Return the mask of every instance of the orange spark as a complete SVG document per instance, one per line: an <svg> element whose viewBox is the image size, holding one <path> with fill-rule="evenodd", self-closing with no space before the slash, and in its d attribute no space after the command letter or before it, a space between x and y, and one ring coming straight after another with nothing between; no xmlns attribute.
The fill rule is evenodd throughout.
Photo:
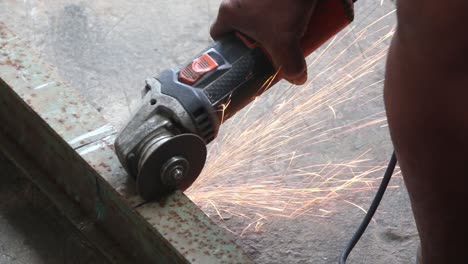
<svg viewBox="0 0 468 264"><path fill-rule="evenodd" d="M265 229L265 221L271 218L294 218L304 215L327 217L335 211L327 206L332 201L343 201L359 208L358 204L350 201L355 194L375 190L380 178L375 176L382 173L386 166L373 164L368 150L346 161L340 160L322 162L320 153L314 153L312 147L345 137L369 127L378 127L386 124L386 118L383 111L353 120L340 120L342 106L362 97L373 97L355 106L356 110L382 96L368 96L383 85L381 78L367 85L360 85L382 62L386 54L388 41L394 33L395 28L387 25L373 30L392 11L354 34L356 38L349 42L344 49L338 52L334 49L345 39L349 39L356 28L352 27L333 39L309 59L310 82L300 87L275 87L254 100L251 104L227 121L221 128L219 137L210 145L207 163L201 175L186 194L206 212L217 216L222 220L229 216L239 217L249 220L247 226L241 230L227 229L235 234L244 235L249 229L258 232ZM363 40L372 36L378 40L363 48L360 55L347 60L343 59L351 48L357 45L361 48ZM276 75L264 83L262 89L267 90ZM337 55L326 60L333 51ZM304 167L305 161L310 164Z"/></svg>

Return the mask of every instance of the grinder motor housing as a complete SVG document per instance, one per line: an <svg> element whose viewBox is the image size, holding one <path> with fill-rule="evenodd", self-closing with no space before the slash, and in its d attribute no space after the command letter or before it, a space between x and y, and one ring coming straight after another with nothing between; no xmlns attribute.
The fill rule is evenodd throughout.
<svg viewBox="0 0 468 264"><path fill-rule="evenodd" d="M275 69L267 53L257 42L240 33L233 33L226 36L198 55L191 62L181 69L170 69L162 72L158 77L147 80L143 93L142 106L118 136L115 143L116 152L124 168L136 181L139 194L146 200L152 200L162 198L177 189L185 190L194 182L203 168L206 158L206 145L216 137L221 124L236 113L278 81L275 77ZM353 20L353 2L346 0L319 0L301 44L306 57Z"/></svg>

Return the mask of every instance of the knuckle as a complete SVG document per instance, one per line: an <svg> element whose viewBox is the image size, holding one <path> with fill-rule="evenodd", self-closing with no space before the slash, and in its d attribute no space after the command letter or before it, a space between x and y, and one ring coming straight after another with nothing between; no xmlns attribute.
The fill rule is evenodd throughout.
<svg viewBox="0 0 468 264"><path fill-rule="evenodd" d="M230 13L231 11L231 7L230 0L223 0L219 7L219 12L218 10L219 16L224 16Z"/></svg>
<svg viewBox="0 0 468 264"><path fill-rule="evenodd" d="M283 69L284 74L285 74L290 77L295 77L299 75L303 72L303 69L300 63L295 61L287 63L286 63Z"/></svg>
<svg viewBox="0 0 468 264"><path fill-rule="evenodd" d="M234 13L236 9L240 9L242 6L242 1L238 0L223 0L219 8L219 15L222 16L226 16L230 15Z"/></svg>

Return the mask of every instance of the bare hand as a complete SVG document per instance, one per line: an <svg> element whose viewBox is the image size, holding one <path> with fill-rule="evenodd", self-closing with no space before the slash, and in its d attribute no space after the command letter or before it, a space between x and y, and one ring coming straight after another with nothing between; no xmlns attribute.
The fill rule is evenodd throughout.
<svg viewBox="0 0 468 264"><path fill-rule="evenodd" d="M218 16L211 28L211 34L214 39L218 39L227 33L234 31L239 31L251 37L261 43L270 55L276 68L280 69L280 76L295 84L303 84L307 79L307 68L300 42L307 28L309 20L313 13L316 2L316 0L224 0L220 6Z"/></svg>

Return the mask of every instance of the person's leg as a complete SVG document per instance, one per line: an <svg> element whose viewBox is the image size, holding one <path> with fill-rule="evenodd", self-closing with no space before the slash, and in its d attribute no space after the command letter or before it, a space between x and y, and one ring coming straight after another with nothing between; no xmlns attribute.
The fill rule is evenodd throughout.
<svg viewBox="0 0 468 264"><path fill-rule="evenodd" d="M465 258L468 234L468 222L463 216L468 209L468 38L463 21L468 5L465 1L448 0L441 2L442 6L438 6L434 0L399 0L399 27L391 46L388 59L384 93L388 120L392 138L402 172L410 197L415 218L421 241L422 264L441 263L461 263Z"/></svg>

